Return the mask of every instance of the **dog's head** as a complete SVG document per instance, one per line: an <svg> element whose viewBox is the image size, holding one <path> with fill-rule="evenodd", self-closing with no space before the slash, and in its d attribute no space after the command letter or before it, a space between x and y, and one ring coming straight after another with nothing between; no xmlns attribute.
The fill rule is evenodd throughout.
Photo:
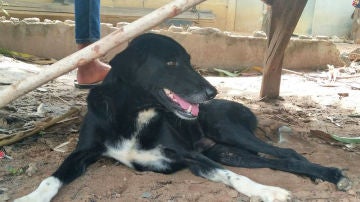
<svg viewBox="0 0 360 202"><path fill-rule="evenodd" d="M166 36L148 33L135 38L124 51L113 58L110 63L112 69L104 82L117 82L126 83L132 86L141 87L144 91L149 93L163 106L174 113L181 118L186 119L193 119L197 117L199 110L198 105L215 97L217 93L216 89L206 80L194 70L190 62L190 56L182 46L172 39Z"/></svg>

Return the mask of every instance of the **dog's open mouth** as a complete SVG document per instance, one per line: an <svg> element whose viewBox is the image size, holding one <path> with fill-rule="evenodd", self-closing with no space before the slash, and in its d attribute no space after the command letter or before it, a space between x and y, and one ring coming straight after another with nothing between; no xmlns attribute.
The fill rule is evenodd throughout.
<svg viewBox="0 0 360 202"><path fill-rule="evenodd" d="M182 98L178 95L171 91L167 89L163 89L163 92L166 96L168 101L170 101L170 103L167 103L168 107L171 107L171 110L177 114L180 118L189 119L194 119L198 116L199 112L199 104L195 103L191 103Z"/></svg>

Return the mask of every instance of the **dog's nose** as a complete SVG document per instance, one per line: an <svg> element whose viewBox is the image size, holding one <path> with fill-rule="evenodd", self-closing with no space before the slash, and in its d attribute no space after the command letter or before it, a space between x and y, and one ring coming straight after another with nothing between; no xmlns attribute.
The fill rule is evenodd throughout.
<svg viewBox="0 0 360 202"><path fill-rule="evenodd" d="M216 88L212 87L211 88L207 87L206 90L206 94L209 99L210 99L214 98L217 94L217 92Z"/></svg>

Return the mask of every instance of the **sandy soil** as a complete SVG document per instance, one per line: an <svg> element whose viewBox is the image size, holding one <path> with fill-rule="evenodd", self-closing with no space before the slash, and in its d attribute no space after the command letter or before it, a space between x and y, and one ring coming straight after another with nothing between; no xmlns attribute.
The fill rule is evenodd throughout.
<svg viewBox="0 0 360 202"><path fill-rule="evenodd" d="M261 81L260 76L234 78L214 77L207 78L219 89L219 98L231 99L246 104L258 115L261 130L257 134L266 141L279 146L293 148L312 161L324 165L342 168L353 183L352 189L346 192L337 191L335 185L325 182L313 182L308 178L270 169L260 169L228 168L235 172L246 176L260 183L281 187L291 191L296 201L360 201L360 150L358 145L348 145L328 140L323 140L311 134L309 130L318 130L343 136L359 136L360 118L352 115L360 114L360 91L351 89L349 85L359 80L355 79L345 79L335 82L334 87L325 87L326 80L311 81L301 76L287 74L282 77L281 94L282 98L274 101L265 101L258 98ZM30 192L36 187L42 179L52 174L62 161L73 149L76 143L79 128L85 109L87 91L75 89L71 84L75 74L70 74L61 77L22 97L0 110L0 138L20 128L38 126L39 121L65 113L72 105L83 109L81 113L74 116L21 142L1 148L14 159L0 159L0 201L8 198L13 199ZM187 169L171 175L166 175L149 172L136 172L121 165L113 160L104 158L89 167L86 173L75 181L61 190L54 200L55 202L66 201L205 201L250 201L247 197L222 184L211 182L193 175ZM284 135L286 141L278 143L279 135L277 129L282 126L286 126L291 129L290 135ZM59 151L53 148L65 142L70 143L61 148L64 152ZM348 93L349 97L342 97L337 93ZM321 72L313 74L320 76Z"/></svg>

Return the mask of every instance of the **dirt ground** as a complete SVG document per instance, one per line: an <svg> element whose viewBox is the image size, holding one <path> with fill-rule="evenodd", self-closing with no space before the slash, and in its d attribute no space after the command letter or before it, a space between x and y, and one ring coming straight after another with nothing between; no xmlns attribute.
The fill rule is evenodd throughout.
<svg viewBox="0 0 360 202"><path fill-rule="evenodd" d="M360 90L352 89L350 85L360 83L359 79L340 79L329 86L323 71L310 73L316 80L293 74L283 74L281 89L281 99L273 101L259 99L261 76L241 77L234 78L224 77L208 77L211 83L216 86L219 91L218 98L230 99L243 103L251 108L258 115L260 126L257 135L270 143L283 147L291 147L313 162L328 166L341 168L352 181L352 188L346 192L338 191L333 184L326 182L313 182L308 178L270 169L249 169L228 167L232 171L248 177L260 183L281 187L291 191L296 201L360 201L360 147L356 145L345 144L327 139L322 139L309 131L318 130L328 133L352 137L359 136L360 122ZM15 132L19 129L27 129L41 126L41 122L51 117L59 116L74 106L80 108L80 112L41 132L18 143L0 148L13 159L0 159L0 200L10 200L28 193L35 189L42 179L52 174L57 168L65 157L72 151L76 144L80 124L86 109L86 101L87 90L78 90L73 87L74 72L55 80L20 98L0 110L0 139ZM53 201L57 202L64 201L177 201L231 201L235 202L250 201L247 197L222 184L213 182L194 176L187 169L170 175L159 174L150 172L136 172L120 164L113 160L104 158L89 167L84 175L62 189ZM10 58L0 57L0 67L11 64L24 64ZM279 142L279 127L286 128L289 134L282 134L283 141ZM69 143L59 148L62 143Z"/></svg>

